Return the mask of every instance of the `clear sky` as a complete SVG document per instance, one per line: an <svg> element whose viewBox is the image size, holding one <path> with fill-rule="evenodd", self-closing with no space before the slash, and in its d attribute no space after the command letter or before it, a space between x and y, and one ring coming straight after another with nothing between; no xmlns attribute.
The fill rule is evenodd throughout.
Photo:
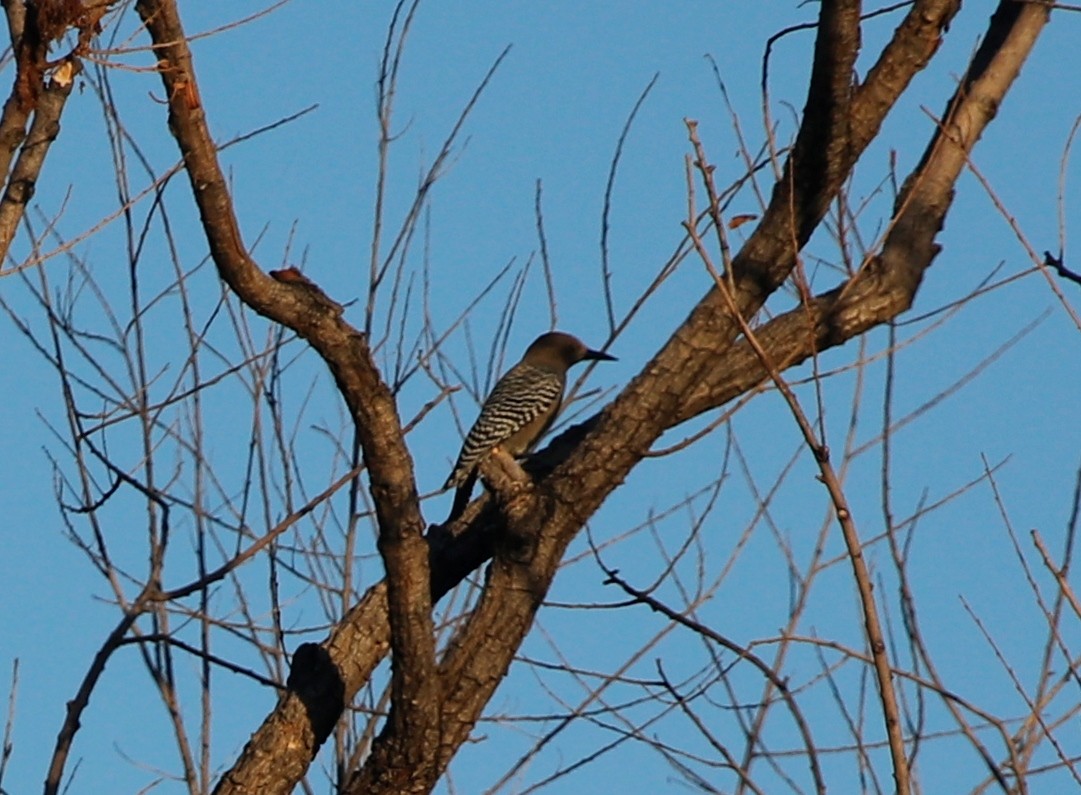
<svg viewBox="0 0 1081 795"><path fill-rule="evenodd" d="M725 186L743 175L737 136L709 58L714 61L750 150L763 146L761 60L767 38L782 28L813 19L818 6L804 3L430 2L421 4L405 45L385 208L393 226L409 205L418 179L491 65L511 47L468 119L408 258L417 280L427 257L431 321L444 330L507 263L517 272L537 256L535 186L542 181L545 234L558 301L558 326L600 347L609 333L601 296L600 234L604 191L619 135L638 97L657 76L627 138L614 188L608 241L616 314L625 313L679 243L686 211L686 118L698 119L703 142ZM1033 528L1060 551L1081 454L1081 425L1076 420L1081 334L978 179L966 173L940 239L943 249L898 332L894 414L898 419L932 401L1035 320L1040 323L975 377L898 431L893 440L892 497L898 518L948 496L996 465L1000 498L1046 596L1054 591L1028 540ZM317 104L308 115L224 152L246 241L266 269L297 264L362 324L377 170L375 80L393 4L294 0L255 21L196 41L194 51L210 128L224 142ZM64 448L64 411L54 371L5 316L3 448L8 466L0 489L5 553L0 554L0 694L6 694L14 660L20 660L13 752L3 784L13 794L39 788L67 701L117 616L107 585L69 541L56 505L51 458L72 474ZM1021 714L1022 701L963 604L979 616L1027 687L1034 680L1046 631L986 480L920 520L911 549L911 574L925 637L950 688L1001 716ZM726 474L698 540L707 584L717 579L756 511L753 488L768 490L801 447L796 428L776 395L766 393L739 410L728 425L675 455L644 461L590 524L596 542L609 542ZM1063 147L1081 107L1075 68L1078 15L1058 14L975 153L974 164L1036 252L1058 249ZM697 619L742 644L775 636L786 620L792 592L777 538L805 562L826 517L826 497L804 450ZM163 708L133 647L112 659L75 740L73 793L135 792L164 777L156 791L179 792L177 759ZM561 575L523 655L600 672L621 666L665 626L644 607L595 612L577 606L622 599L588 554ZM967 8L951 27L939 57L906 94L857 170L851 196L868 202L857 228L868 246L882 232L890 199L883 185L894 152L901 177L914 165L987 20L984 8ZM118 206L101 106L88 85L73 95L34 201L65 241L81 235ZM491 702L491 717L451 769L456 792L485 792L550 724L502 723L503 714L555 714L586 701L589 682L520 664ZM589 386L619 389L664 342L710 283L700 264L687 260L611 348L620 362L595 369ZM284 394L298 412L300 466L312 495L326 486L334 446L319 429L340 430L342 409L330 382L310 355L287 370ZM545 791L681 792L685 782L662 756L631 739ZM178 160L154 73L110 67L108 76L127 131L159 174ZM885 368L882 360L827 380L824 392L830 446L844 449L854 389L865 390L853 446L872 442L880 431ZM220 673L211 761L228 766L275 700L272 690ZM604 561L642 588L665 568L657 544L676 549L706 505L701 497L648 530L605 549ZM789 141L805 94L813 32L801 30L773 46L769 104L779 142ZM225 391L207 393L207 444L228 492L236 493L249 440L248 412ZM843 561L823 574L800 632L861 646L854 589ZM576 721L500 791L520 791L620 737L624 726ZM121 326L130 318L123 222L117 221L74 246L116 308ZM461 438L444 405L410 437L421 491L440 488ZM706 660L700 638L675 629L628 666L629 680L657 679L657 660L674 680L689 676ZM961 792L981 780L979 759L941 739L922 751L920 770L929 792ZM881 447L873 444L846 472L847 492L863 537L881 533ZM185 180L177 178L167 192L177 257L192 269L207 255ZM550 324L544 278L534 263L507 343L510 360ZM122 565L145 569L145 519L134 499L110 512L106 531ZM175 311L148 324L148 359L170 384L185 356ZM211 31L260 9L261 2L182 3L188 33ZM288 644L323 637L317 600L298 581L285 578L286 625L311 629ZM822 746L846 743L843 721L820 685L805 695ZM716 753L678 713L641 730L717 762ZM805 252L816 290L835 285L836 244L820 233ZM484 358L509 282L504 281L471 319L470 335ZM160 228L139 271L149 295L173 276ZM9 310L43 332L40 309L17 275L0 285ZM881 544L869 554L896 627L900 622L888 552ZM895 13L865 23L863 71L900 17ZM196 314L208 319L219 293L206 266L191 282ZM996 281L1028 273L949 314L926 315L968 295L997 268ZM399 395L403 416L411 418L435 393L418 377ZM1076 158L1064 170L1065 232L1070 233L1078 197ZM72 315L91 329L109 325L85 289ZM822 358L823 370L849 366L861 353L856 341ZM801 683L816 676L820 663L805 650L786 672ZM830 791L857 792L855 769L836 761ZM109 444L133 468L139 460L133 437L117 432ZM720 708L713 728L735 750L743 741ZM459 329L444 348L467 370L467 336ZM44 265L55 291L74 261L58 256ZM742 190L729 212L759 213L754 192ZM355 571L361 589L379 577L376 562L368 559ZM705 765L711 787L730 791L731 773ZM630 680L603 696L615 702L643 695ZM177 512L178 547L191 549L192 523ZM881 354L889 342L882 330L868 336L864 356ZM741 695L757 698L761 680L740 669ZM789 725L777 718L776 748L798 745ZM178 550L173 586L192 576L191 560ZM136 19L129 11L114 22L126 47ZM449 497L426 502L427 520L442 519ZM159 468L190 476L179 456L164 455ZM1059 281L1066 301L1078 310L1080 286ZM658 444L677 443L702 421L671 431ZM454 403L468 423L476 408L462 392ZM147 67L148 52L120 56L126 66ZM13 265L30 254L24 237L12 248ZM1062 640L1074 649L1081 639L1075 619ZM196 677L197 662L180 656L183 677ZM843 550L835 528L825 541L832 556ZM328 792L322 771L313 767L313 789ZM197 692L188 686L186 708L197 716ZM935 704L934 727L951 728ZM133 164L134 189L148 182ZM799 392L813 411L814 391Z"/></svg>

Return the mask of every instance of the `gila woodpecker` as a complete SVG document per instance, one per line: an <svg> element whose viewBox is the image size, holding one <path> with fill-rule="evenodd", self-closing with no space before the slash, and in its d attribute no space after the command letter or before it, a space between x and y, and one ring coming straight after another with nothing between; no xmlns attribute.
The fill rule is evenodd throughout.
<svg viewBox="0 0 1081 795"><path fill-rule="evenodd" d="M477 477L477 466L493 448L498 447L513 456L519 456L529 451L550 427L561 406L568 368L583 360L601 360L614 361L615 357L588 348L574 336L559 332L549 332L538 337L527 349L521 361L504 374L483 404L478 418L467 435L456 463L443 488L457 487L453 507L447 522L458 518L468 503Z"/></svg>

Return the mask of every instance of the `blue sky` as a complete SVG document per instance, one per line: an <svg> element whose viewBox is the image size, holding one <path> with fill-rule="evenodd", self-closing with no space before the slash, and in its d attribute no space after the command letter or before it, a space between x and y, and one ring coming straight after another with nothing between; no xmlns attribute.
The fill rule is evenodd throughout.
<svg viewBox="0 0 1081 795"><path fill-rule="evenodd" d="M399 219L419 178L483 76L508 44L511 49L467 122L450 166L433 191L425 232L434 322L444 329L507 262L521 269L539 249L533 207L539 179L561 327L599 346L608 332L600 295L600 222L604 189L618 136L640 93L658 75L628 137L613 194L610 247L616 310L625 311L679 243L685 214L686 118L695 118L722 185L742 176L736 136L706 54L714 60L751 149L764 142L759 85L764 41L782 27L811 20L816 7L793 3L425 3L419 10L405 49L389 172L388 217ZM1000 278L1032 270L1023 248L976 178L965 174L940 241L944 247L897 335L912 342L898 354L894 415L902 416L937 396L1035 319L1047 317L975 379L893 437L893 500L898 517L946 496L994 465L1004 505L1023 545L1034 528L1060 550L1081 448L1077 414L1079 331L1038 272L988 293L924 335L937 318L905 323L967 295L997 266ZM303 263L306 273L362 322L376 170L375 78L392 4L294 1L250 24L199 40L193 46L210 128L223 142L318 103L305 117L224 152L245 237L265 269ZM6 692L14 658L21 660L13 752L3 786L15 794L39 787L64 710L91 655L117 619L107 586L63 535L48 454L63 460L63 445L48 428L64 424L55 375L7 320L5 415L0 437L10 465L0 490L6 549L0 561L0 693ZM926 636L948 684L990 711L1016 715L1019 699L960 600L977 612L1025 682L1032 682L1044 630L986 481L920 521L910 567ZM701 535L707 581L717 578L756 510L750 483L768 489L802 445L777 395L765 393L737 412L727 426L677 455L644 461L589 525L598 542L612 539L728 472ZM1037 251L1058 250L1058 182L1064 144L1081 106L1081 84L1063 71L1064 56L1075 48L1075 18L1056 15L975 154L974 162ZM805 451L783 482L769 512L696 618L741 643L772 637L785 622L791 593L776 537L805 560L826 517L824 494ZM83 720L69 768L82 759L71 792L135 792L178 766L160 704L133 648L114 658ZM591 671L619 667L665 626L643 607L595 612L574 606L621 599L588 556L562 574L523 653L534 660L558 661L549 639L572 664ZM865 242L881 233L890 197L878 190L894 151L902 176L915 162L986 21L986 9L966 9L952 26L938 58L905 95L857 170L851 193L870 202L859 226ZM74 94L35 200L67 240L81 234L117 206L100 107L89 88ZM452 768L453 792L480 792L496 783L539 728L495 721L506 713L544 714L559 711L548 689L573 706L585 698L581 683L520 664L492 700L491 717ZM688 259L611 348L621 361L595 369L589 386L618 389L661 346L709 284L702 267ZM298 411L302 468L314 493L325 486L333 445L312 427L341 428L341 407L318 363L309 355L288 371L287 398ZM632 740L545 791L681 791L672 767ZM108 72L125 125L159 173L177 161L155 75L114 68ZM219 674L212 760L227 766L273 703L273 694L230 674ZM768 85L778 141L788 141L805 91L812 31L789 34L774 47ZM860 646L854 589L843 560L823 574L802 630ZM233 488L248 438L247 418L228 405L238 391L209 392L207 417L210 452ZM411 437L421 491L438 489L457 451L458 431L444 406ZM617 736L579 720L502 791L520 791ZM127 277L121 225L116 222L75 247L121 309ZM881 532L880 448L855 458L845 484L864 538ZM958 791L979 782L979 760L944 741L929 744L920 760L928 791ZM702 664L702 643L674 629L630 666L628 677L655 678L657 659L674 678ZM180 260L193 268L207 253L184 179L175 179L166 192ZM605 550L604 561L640 587L657 577L664 563L646 532ZM549 324L543 278L534 265L507 348L511 359ZM138 572L146 557L140 510L133 500L110 511L108 532L118 558ZM851 370L825 382L826 421L834 454L843 449L857 380ZM212 30L262 6L236 0L227 4L183 4L188 33ZM882 360L865 368L857 446L881 430ZM184 356L174 319L148 328L151 362L174 374ZM834 705L818 690L807 692L805 709L820 718L822 745L846 741ZM711 748L677 714L646 731L708 757ZM312 627L321 614L310 593L292 581L287 624ZM0 283L12 311L40 327L40 314L17 276ZM140 271L148 290L172 277L160 233ZM483 347L495 331L504 286L471 320L472 338ZM657 522L658 537L675 549L703 502ZM865 69L899 17L867 21L860 69ZM207 267L192 282L198 312L209 313L219 293ZM399 399L408 418L433 397L430 384L413 381ZM870 556L896 621L888 554L881 545ZM837 262L836 246L822 233L807 248L808 261ZM859 351L856 340L822 357L823 370L852 364ZM1066 231L1078 199L1076 159L1066 169ZM70 262L57 257L44 265L53 284L62 284ZM730 212L758 213L754 194L743 191ZM844 792L853 771L833 761L835 791ZM85 298L75 316L92 327L101 314ZM375 560L357 565L361 587L379 577ZM867 356L884 351L887 335L880 330L867 337ZM466 362L467 340L458 332L445 350ZM448 497L425 503L429 522L443 518ZM791 727L778 717L774 743L792 747ZM792 670L797 679L818 664L806 649ZM642 694L633 683L614 686L613 701ZM191 573L190 561L178 553L174 585ZM760 680L740 669L746 694L760 694ZM669 432L658 444L675 443L702 422ZM822 265L814 287L827 289L836 275ZM419 273L425 251L417 240L408 264ZM831 556L843 551L835 529L825 537ZM1076 312L1078 285L1059 283ZM727 772L714 770L713 787L732 787ZM475 409L462 394L456 404L467 422ZM146 67L148 53L134 52L122 62ZM134 462L122 433L111 444ZM11 250L17 262L29 253L23 238ZM191 526L180 523L177 533L190 545ZM813 409L814 391L802 386L800 396ZM313 767L314 791L329 789ZM1076 620L1063 640L1078 642ZM156 791L181 791L167 780ZM131 13L115 23L131 30Z"/></svg>

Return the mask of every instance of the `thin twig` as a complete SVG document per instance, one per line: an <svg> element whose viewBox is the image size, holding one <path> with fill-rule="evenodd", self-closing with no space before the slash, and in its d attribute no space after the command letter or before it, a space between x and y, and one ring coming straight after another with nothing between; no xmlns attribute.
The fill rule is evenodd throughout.
<svg viewBox="0 0 1081 795"><path fill-rule="evenodd" d="M695 216L692 212L684 225L699 255L713 279L733 318L785 400L819 468L820 480L827 489L846 544L860 598L867 640L871 649L894 770L897 794L906 795L910 790L908 762L900 720L900 714L891 674L891 670L870 576L863 554L861 541L839 479L830 462L828 446L817 438L813 427L801 408L798 400L759 341L738 307L727 279L717 271L693 223ZM701 175L706 186L711 210L718 213L714 220L714 228L723 228L712 171L707 160L694 123L688 121L688 129Z"/></svg>

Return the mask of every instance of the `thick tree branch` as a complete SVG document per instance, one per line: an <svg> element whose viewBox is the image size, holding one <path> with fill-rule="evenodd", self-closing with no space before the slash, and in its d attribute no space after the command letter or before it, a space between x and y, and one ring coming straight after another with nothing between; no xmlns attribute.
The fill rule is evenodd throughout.
<svg viewBox="0 0 1081 795"><path fill-rule="evenodd" d="M434 636L429 586L428 553L410 456L406 448L393 396L373 363L366 338L341 318L341 309L304 278L289 270L273 278L258 267L246 250L202 106L190 51L174 0L138 0L136 7L151 36L168 102L170 128L180 148L212 256L221 276L242 301L259 313L296 331L325 359L354 420L367 469L379 527L378 545L387 571L387 600L394 657L392 679L392 715L387 728L383 762L394 776L409 778L431 767L430 757L436 751L440 697L435 672ZM303 752L309 759L318 745L315 732L307 732ZM250 791L269 791L260 786Z"/></svg>
<svg viewBox="0 0 1081 795"><path fill-rule="evenodd" d="M852 104L850 133L853 149L862 150L877 135L883 121L913 77L927 65L940 45L945 30L960 9L961 0L916 0L869 72L865 81L856 88Z"/></svg>
<svg viewBox="0 0 1081 795"><path fill-rule="evenodd" d="M28 104L21 99L20 87L26 79L23 75L27 67L28 58L21 49L25 29L26 11L24 0L4 0L3 7L8 25L12 48L17 53L16 62L16 77L11 94L5 103L0 118L0 174L6 179L14 154L25 138L30 111Z"/></svg>
<svg viewBox="0 0 1081 795"><path fill-rule="evenodd" d="M49 150L60 132L60 119L75 82L73 76L68 81L62 82L51 81L41 90L29 129L7 181L0 204L0 261L6 256L28 203L34 195L38 178ZM71 70L77 69L77 61L71 59Z"/></svg>
<svg viewBox="0 0 1081 795"><path fill-rule="evenodd" d="M24 0L2 0L15 57L16 73L12 91L0 115L0 173L5 179L3 195L0 199L0 261L6 258L18 226L33 195L48 152L59 133L61 116L81 66L78 58L105 9L89 14L65 5L44 16L37 3L28 8ZM52 63L47 59L50 41L63 35L70 27L79 27L79 42L74 51Z"/></svg>
<svg viewBox="0 0 1081 795"><path fill-rule="evenodd" d="M868 264L866 278L854 281L846 291L846 302L856 311L873 313L875 309L870 294L878 296L888 294L913 297L928 263L938 250L933 240L943 224L952 199L954 186L976 143L996 113L1050 15L1050 7L1042 4L1008 2L1001 2L991 18L988 30L961 84L951 99L919 164L905 182L898 198L894 221L879 257Z"/></svg>
<svg viewBox="0 0 1081 795"><path fill-rule="evenodd" d="M860 44L860 3L853 0L834 0L821 3L812 70L803 116L796 139L761 221L731 266L737 296L744 316L752 317L768 297L787 277L794 264L796 255L821 220L859 154L849 141L850 110L854 86L854 67ZM695 311L723 317L722 300L712 291ZM727 318L724 323L724 337L731 341L739 331L736 325Z"/></svg>

